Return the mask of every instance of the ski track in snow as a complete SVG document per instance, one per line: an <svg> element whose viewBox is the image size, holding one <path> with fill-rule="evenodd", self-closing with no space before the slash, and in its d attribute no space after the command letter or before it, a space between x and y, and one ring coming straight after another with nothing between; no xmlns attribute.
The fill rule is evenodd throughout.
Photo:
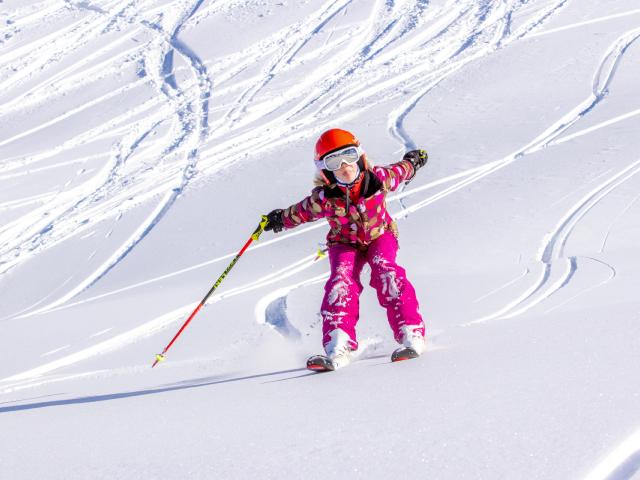
<svg viewBox="0 0 640 480"><path fill-rule="evenodd" d="M172 31L171 35L165 33L158 25L148 25L147 30L156 32L156 48L151 48L150 57L159 52L169 59L176 50L192 67L199 86L193 99L185 99L189 93L169 81L172 66L165 59L156 75L159 80L154 82L173 107L173 114L177 119L180 126L167 147L155 154L162 159L173 154L184 159L184 166L169 171L170 177L151 190L144 183L139 190L144 198L131 202L131 191L119 192L118 201L126 196L128 204L138 204L164 190L164 194L155 210L144 221L129 239L108 259L71 291L53 303L62 303L96 282L128 254L162 218L195 174L195 165L200 145L206 136L208 125L208 103L211 87L206 70L199 58L178 40L178 36L183 25L201 4L201 0L187 6ZM149 134L165 120L166 114L163 109L161 119L145 119L133 126L143 133L133 135L127 148L122 144L111 165L101 171L90 185L85 183L75 190L54 198L59 201L35 211L29 217L36 221L24 231L24 221L5 226L0 233L0 262L4 251L3 272L7 272L19 262L68 238L79 225L88 224L88 220L67 222L67 218L80 213L86 217L99 220L111 216L113 206L106 202L97 206L97 213L90 208L102 200L125 180L120 173L127 161ZM104 97L82 106L20 135L6 139L1 143L6 144L93 106L97 102L103 101ZM134 86L146 82L144 78L106 95L111 98ZM126 6L110 18L107 28L126 16ZM57 239L50 239L53 230L58 232ZM26 238L27 248L20 245ZM169 91L168 84L176 91ZM72 224L65 228L65 223Z"/></svg>
<svg viewBox="0 0 640 480"><path fill-rule="evenodd" d="M510 318L525 313L567 285L576 272L578 261L576 257L564 257L564 248L569 237L578 222L600 201L619 186L640 172L640 160L637 160L600 184L571 207L553 230L544 238L536 261L542 266L534 283L521 295L497 311L468 323L475 324L501 318ZM514 155L513 159L538 151L550 145L560 135L595 108L606 96L624 54L632 43L640 37L640 29L636 28L622 35L613 43L604 56L597 70L593 80L592 94L521 151ZM607 265L614 273L609 280L615 276L615 269L611 266Z"/></svg>
<svg viewBox="0 0 640 480"><path fill-rule="evenodd" d="M4 264L5 272L20 262L53 246L87 227L86 218L91 218L93 223L110 217L115 210L125 211L153 198L164 190L164 196L159 203L167 208L158 208L153 215L145 220L143 227L106 261L76 287L61 297L57 303L63 303L97 281L126 256L163 216L185 186L185 181L177 187L169 180L162 182L152 175L150 179L161 186L153 188L146 182L125 187L123 194L105 202L105 197L109 196L116 186L121 187L117 182L119 172L138 146L159 124L158 120L146 122L140 121L122 127L134 127L141 131L140 135L128 141L133 147L126 153L117 154L113 167L103 173L103 177L94 179L96 183L108 186L99 195L87 196L87 191L95 192L95 185L87 184L85 189L81 188L59 198L67 208L54 209L54 215L45 209L33 212L31 219L32 228L22 231L25 221L6 232L6 244L0 240L0 259ZM182 27L201 5L200 1L185 9L185 1L177 5L187 13L178 20L172 35L164 34L160 27L145 19L129 18L128 12L137 2L114 2L104 6L99 12L89 8L90 18L82 20L63 30L61 35L52 37L61 45L53 44L60 49L52 54L46 48L38 57L40 66L49 66L70 53L78 41L78 34L85 43L89 41L91 32L102 32L117 28L120 23L135 21L138 28L132 33L137 35L140 29L154 30L163 38L150 42L156 51L164 52L163 59L155 59L155 68L150 69L151 73L157 72L161 62L163 79L152 81L170 101L170 88L175 81L175 73L171 70L173 50L181 53L192 66L201 89L201 98L207 100L211 92L202 94L202 85L210 86L204 74L207 67L176 38ZM358 59L352 71L338 75L325 90L329 92L326 104L337 101L330 92L349 81L355 84L361 84L360 80L351 77L365 76L368 72L362 67L380 57L388 63L390 59L401 57L405 48L427 41L432 32L428 29L405 44L400 41L418 25L420 14L427 6L421 2L414 6L412 2L399 2L393 6L385 5L382 25L366 26L351 34L350 48L344 49L344 57L351 56L355 53ZM289 47L264 71L256 79L255 83L242 93L237 102L239 110L232 109L227 118L231 120L215 127L207 139L207 143L238 130L245 124L263 120L264 112L256 118L246 114L247 105L278 73L292 64L302 48L343 8L350 2L328 2L312 15L313 21L309 23L313 28L291 32L288 28L278 33L273 43L278 46L277 40L286 40ZM255 138L247 138L252 132L242 133L224 142L219 142L212 148L203 147L201 155L202 172L209 174L243 157L248 152L258 153L262 149L276 146L268 139L278 137L277 132L266 128ZM477 22L471 35L476 39L484 20L495 21L486 15L492 7L486 2L478 11L467 4L462 6L455 27L463 30L467 22ZM304 99L269 123L279 129L290 128L285 120L315 103L315 99ZM296 134L298 138L308 135L311 124L317 130L318 112L312 112L295 121L302 130ZM229 146L245 145L232 157L228 157L222 162L211 161L211 153L227 153ZM398 81L390 74L392 82L377 90L381 93L386 93L394 89L402 80L420 73L414 69ZM182 127L173 137L174 147L180 144L192 125L184 121ZM187 158L187 166L182 170L184 180L188 180L193 173L195 154ZM293 93L301 94L320 78L308 78ZM181 110L180 99L173 99L181 121L187 118L186 113L194 102L188 104L186 110ZM91 216L85 215L85 219L72 221L80 212L85 212L93 202L97 203ZM446 38L445 30L434 37L440 37L435 48L440 51L450 38ZM258 51L242 60L245 65L256 61L264 52ZM459 56L461 51L470 48L473 42L465 40L464 47L455 48L454 56ZM52 81L60 79L71 69L80 69L77 64L56 75ZM72 147L86 142L88 135L84 135L67 147ZM153 59L142 58L143 72ZM450 4L435 14L444 16ZM164 156L172 152L171 148L155 155ZM432 52L426 48L422 57L428 58ZM341 66L334 60L334 68L337 72ZM175 170L170 169L170 178L176 176ZM372 19L381 11L372 10ZM238 122L239 113L243 113L243 122ZM86 4L71 4L82 9ZM148 45L143 45L139 50L148 50ZM17 82L18 77L12 76L10 81ZM20 78L32 73L26 70ZM398 21L408 13L407 20ZM441 61L445 64L450 60L446 57ZM465 36L454 30L453 35ZM88 60L84 59L81 66L87 65ZM172 50L163 49L168 43ZM69 31L77 33L69 38ZM192 87L185 83L185 91ZM225 8L223 4L214 8L219 9ZM233 70L233 64L224 65ZM332 113L331 121L337 120ZM203 123L208 120L205 113ZM493 27L490 22L485 28ZM70 198L77 200L70 204ZM76 32L82 26L82 32Z"/></svg>
<svg viewBox="0 0 640 480"><path fill-rule="evenodd" d="M105 334L112 330L113 329L111 326L110 328L104 329L93 334L92 334L90 338L94 338Z"/></svg>
<svg viewBox="0 0 640 480"><path fill-rule="evenodd" d="M41 357L45 357L59 352L64 350L70 348L70 345L67 345L63 346L47 352L41 355Z"/></svg>
<svg viewBox="0 0 640 480"><path fill-rule="evenodd" d="M631 209L640 198L640 193L633 198L625 208L621 210L617 216L613 219L607 230L603 240L602 245L600 249L600 253L604 253L610 236L611 231L616 223Z"/></svg>
<svg viewBox="0 0 640 480"><path fill-rule="evenodd" d="M302 334L289 320L286 312L288 296L293 290L310 285L326 281L329 275L329 271L313 277L275 290L260 298L255 307L255 319L258 324L268 325L285 337L295 340L301 338Z"/></svg>
<svg viewBox="0 0 640 480"><path fill-rule="evenodd" d="M479 53L459 63L457 68L450 68L451 59L461 57L462 52L472 47L474 42L468 38L478 39L484 29L492 29L498 24L498 42L504 38L505 6L501 5L496 8L486 2L477 8L464 4L460 5L452 2L435 14L444 17L442 26L436 21L433 28L424 30L410 39L408 45L400 42L401 38L419 26L420 15L426 7L421 2L415 6L410 2L400 2L392 6L387 5L384 11L372 10L372 19L382 13L382 23L375 28L366 26L352 34L352 48L344 50L344 55L359 58L352 69L332 78L331 83L325 90L329 92L338 91L337 86L348 81L349 77L358 76L357 66L364 71L362 75L366 75L366 64L375 62L378 56L387 64L390 58L402 57L404 49L435 39L435 52L443 50L448 43L446 32L453 29L453 34L465 39L462 45L453 44L444 56L443 63L444 75L437 70L435 75L440 80L470 61L491 52L491 48L479 48ZM168 190L155 210L123 245L74 288L61 296L54 302L40 309L42 311L63 304L96 282L122 260L164 215L185 185L181 185L178 189ZM252 99L277 72L292 62L299 51L332 18L350 2L338 2L330 2L313 15L312 29L293 33L286 29L281 35L286 34L290 47L258 78L254 87L250 87ZM59 221L55 226L49 215L44 224L35 221L35 227L26 232L26 237L31 237L27 256L31 256L58 243L49 239L57 231L61 242L71 233L62 228ZM108 179L96 179L96 183L112 184L118 172L136 148L159 123L153 123L134 141L128 153L118 155L112 168L102 174ZM404 80L420 74L431 65L411 69L404 77L391 76L391 82L375 88L381 93L386 94ZM166 95L173 82L171 72L171 50L164 55L163 63L165 82L159 89ZM307 109L317 100L307 98L274 120L281 123L279 129L288 124L282 120L292 116L292 111L297 112ZM248 148L255 153L261 149L248 139L243 137L229 140L236 145L240 139L247 146L226 162L230 162L245 155ZM229 125L218 125L212 138L227 136L239 117L232 113L226 116L232 120ZM158 189L149 189L144 183L140 189L142 195L135 201L129 201L129 208L149 199L158 193ZM58 219L78 210L87 211L85 201L73 204L71 208L56 212ZM175 38L181 27L201 4L197 1L195 7L179 21L173 35L175 48ZM20 255L24 249L19 249L16 255L14 247L14 259L5 262L5 271L24 259L25 255ZM115 206L109 202L102 204L110 209L92 212L91 219L108 216ZM14 228L5 233L11 243L20 242L24 236L17 235ZM196 71L202 73L204 68L194 55L188 56ZM300 92L307 91L310 84L318 82L320 78L311 78L298 87ZM79 232L90 222L84 221L75 222L73 232ZM473 30L465 36L458 33L455 29L463 29L468 24L472 25ZM119 17L125 17L126 6L112 18L110 24L114 24ZM306 115L305 122L317 124L317 114ZM275 132L266 129L258 140L264 142L265 136L273 137ZM241 112L247 112L242 100L248 98L245 92L239 98ZM223 142L218 144L220 151L228 151L228 143ZM330 94L324 103L336 103L337 99ZM158 28L144 20L144 25L153 30ZM451 14L448 10L455 4L459 10ZM409 13L403 23L399 23L398 17L403 18L405 13ZM334 68L338 71L341 65L336 59ZM428 58L432 52L428 50L421 56ZM192 165L188 165L184 173L186 178ZM203 161L202 171L206 170L207 161ZM87 191L93 191L96 186L90 185ZM545 9L541 17L545 17L549 14ZM308 128L299 134L308 135ZM552 4L554 9L563 2ZM370 88L366 95L375 94ZM33 216L43 215L41 210ZM531 25L535 25L540 21L536 19ZM74 199L78 192L69 196ZM183 132L190 128L184 125ZM180 143L180 136L174 143ZM201 157L206 158L206 150ZM201 76L200 84L205 83ZM187 49L182 45L182 52ZM130 189L124 193L131 194Z"/></svg>
<svg viewBox="0 0 640 480"><path fill-rule="evenodd" d="M124 332L109 339L48 363L29 370L0 380L0 382L19 382L39 377L60 368L74 364L97 355L108 353L133 343L142 338L151 336L185 318L194 309L197 304L191 303L177 308L159 317L145 323L131 330ZM280 281L292 276L308 268L309 264L314 262L315 255L310 255L275 272L270 273L244 285L211 296L206 305L210 305L226 299L252 291ZM38 385L43 384L39 380Z"/></svg>
<svg viewBox="0 0 640 480"><path fill-rule="evenodd" d="M369 108L361 105L365 99L374 105L382 99L397 98L403 89L417 91L389 117L389 133L407 148L415 146L402 124L421 99L443 80L475 60L520 39L526 38L565 5L567 1L548 2L517 30L512 32L511 20L521 2L448 2L439 10L430 12L436 20L427 28L420 29L420 14L431 6L423 2L376 3L372 16L379 19L329 40L341 47L343 57L353 58L353 68L341 74L341 60L327 65L326 80L311 76L286 92L295 100L265 109L250 110L262 91L276 80L279 73L295 66L298 56L322 56L321 49L302 53L305 48L349 2L326 2L313 16L312 29L284 29L265 41L278 53L260 73L244 86L226 114L209 128L208 102L213 92L207 72L218 72L218 64L204 63L176 37L189 22L225 7L223 1L198 11L203 2L177 2L184 12L168 35L166 29L145 19L134 18L139 28L157 35L151 42L161 57L145 58L139 52L148 46L129 50L155 75L151 81L160 94L134 112L119 116L102 129L103 136L117 125L124 131L135 127L138 133L120 144L120 151L96 181L99 185L116 184L119 169L134 155L143 142L155 145L148 137L169 115L177 115L179 128L169 139L169 146L152 148L149 155L167 156L180 149L187 166L166 165L161 178L154 174L101 205L102 198L92 197L93 214L102 220L147 201L164 190L165 194L155 210L111 257L69 292L33 313L42 313L88 301L68 303L76 295L90 286L121 261L162 217L194 175L197 156L199 173L209 176L243 158L248 153L255 154L310 135L322 127L351 117ZM637 29L620 38L604 59L594 81L594 98L573 110L536 139L507 157L395 195L396 201L452 181L452 185L396 214L400 219L474 183L530 153L562 140L557 138L603 99L623 53L638 36ZM638 171L637 163L601 185L599 189L577 206L545 244L541 261L547 261L545 274L525 296L490 317L525 311L567 283L575 271L576 261L571 259L560 279L548 286L552 260L559 260L556 246L563 246L576 223L599 200ZM7 257L7 252L15 253L11 265L89 228L72 219L72 228L60 229L65 218L86 208L87 191L97 190L87 185L64 198L63 211L57 217L56 231L64 231L57 241L51 238L52 222L34 233L15 237L16 230L0 231L0 260ZM91 356L118 348L179 321L191 305L187 305L88 349L4 380L12 381L35 377ZM92 30L108 31L127 18L127 9L138 2L111 2L100 11L90 11L97 24L90 27L84 19L61 32L62 52L54 56L58 59L69 53L79 38L86 39ZM308 257L264 278L216 297L220 299L277 282L314 264ZM253 56L240 52L224 61L230 79L266 53L252 45ZM178 88L172 52L177 52L191 68L194 78ZM93 128L65 145L69 150L88 141L97 132ZM254 247L262 247L323 226L317 225ZM152 120L135 120L137 114L156 107ZM46 49L38 58L40 67L54 63ZM160 278L188 271L228 258L231 254ZM25 249L23 245L41 241L41 250ZM20 168L31 159L17 159L11 168ZM341 88L355 92L348 98L340 98ZM39 85L49 85L64 78L61 74ZM153 279L117 291L112 294L159 280ZM32 73L25 71L19 79L11 78L9 86ZM0 56L0 66L13 59ZM276 140L286 130L289 140ZM308 92L312 84L319 84L322 88ZM253 124L264 125L259 131L249 128ZM196 93L190 101L185 99L193 89ZM311 280L290 286L288 292ZM397 73L397 65L404 65L404 73ZM149 188L149 179L161 187ZM43 214L36 210L31 221ZM382 74L370 79L373 70ZM419 46L412 56L405 53ZM32 96L30 105L40 101ZM286 39L286 49L278 47ZM122 203L133 195L136 200ZM85 59L79 69L90 63ZM47 155L35 159L41 162Z"/></svg>
<svg viewBox="0 0 640 480"><path fill-rule="evenodd" d="M640 469L640 429L631 435L598 464L583 480L627 480L632 478Z"/></svg>

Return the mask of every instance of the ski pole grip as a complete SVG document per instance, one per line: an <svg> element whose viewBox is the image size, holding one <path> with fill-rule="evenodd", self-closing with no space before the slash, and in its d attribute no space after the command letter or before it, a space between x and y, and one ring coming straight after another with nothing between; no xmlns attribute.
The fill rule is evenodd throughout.
<svg viewBox="0 0 640 480"><path fill-rule="evenodd" d="M261 220L258 226L251 236L253 240L257 241L267 225L269 223L268 218L266 215L262 215Z"/></svg>

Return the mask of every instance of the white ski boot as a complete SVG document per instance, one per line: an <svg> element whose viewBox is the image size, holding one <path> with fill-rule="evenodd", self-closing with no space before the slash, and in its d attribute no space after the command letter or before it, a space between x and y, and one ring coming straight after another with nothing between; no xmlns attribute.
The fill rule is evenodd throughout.
<svg viewBox="0 0 640 480"><path fill-rule="evenodd" d="M417 327L403 327L403 331L402 346L394 351L391 357L393 362L416 358L426 351L426 344L424 336L418 331Z"/></svg>
<svg viewBox="0 0 640 480"><path fill-rule="evenodd" d="M325 347L327 355L335 369L336 370L344 367L351 363L353 351L350 346L350 338L342 329L337 329L329 333L331 340Z"/></svg>

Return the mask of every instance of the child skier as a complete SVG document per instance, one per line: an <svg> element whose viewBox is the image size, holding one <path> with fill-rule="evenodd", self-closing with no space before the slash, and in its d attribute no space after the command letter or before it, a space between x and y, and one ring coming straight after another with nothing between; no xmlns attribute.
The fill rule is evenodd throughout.
<svg viewBox="0 0 640 480"><path fill-rule="evenodd" d="M350 132L339 129L331 129L320 135L315 148L315 162L317 169L316 186L308 197L286 209L276 209L268 214L268 223L265 229L278 233L284 228L289 229L304 223L326 218L330 226L327 241L331 273L326 285L321 310L323 322L323 345L328 357L316 356L310 358L306 366L313 370L333 370L347 365L358 346L355 329L359 316L359 296L362 290L360 275L365 262L371 266L371 286L376 290L380 305L387 310L387 316L396 341L402 345L392 356L393 361L418 357L425 349L425 326L420 313L414 288L406 277L405 270L396 263L398 245L396 224L386 209L385 199L388 192L396 190L403 182L412 179L418 169L427 163L427 153L423 150L414 150L406 153L400 162L384 167L370 165L358 139Z"/></svg>

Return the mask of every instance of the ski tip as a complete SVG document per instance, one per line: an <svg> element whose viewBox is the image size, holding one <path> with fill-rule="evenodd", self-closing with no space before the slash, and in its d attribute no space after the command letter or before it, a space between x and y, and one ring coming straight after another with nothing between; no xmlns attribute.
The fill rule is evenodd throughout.
<svg viewBox="0 0 640 480"><path fill-rule="evenodd" d="M311 371L318 372L318 373L323 372L334 371L335 367L327 357L319 355L311 357L307 360L306 368Z"/></svg>
<svg viewBox="0 0 640 480"><path fill-rule="evenodd" d="M393 358L392 357L392 362L396 362L409 360L414 358L416 357L404 356L397 356Z"/></svg>
<svg viewBox="0 0 640 480"><path fill-rule="evenodd" d="M307 368L308 370L318 372L323 372L332 371L335 369L327 366L317 365L308 365Z"/></svg>
<svg viewBox="0 0 640 480"><path fill-rule="evenodd" d="M419 355L414 349L410 347L400 348L393 352L391 357L391 361L394 362L403 361L413 359L418 357Z"/></svg>

